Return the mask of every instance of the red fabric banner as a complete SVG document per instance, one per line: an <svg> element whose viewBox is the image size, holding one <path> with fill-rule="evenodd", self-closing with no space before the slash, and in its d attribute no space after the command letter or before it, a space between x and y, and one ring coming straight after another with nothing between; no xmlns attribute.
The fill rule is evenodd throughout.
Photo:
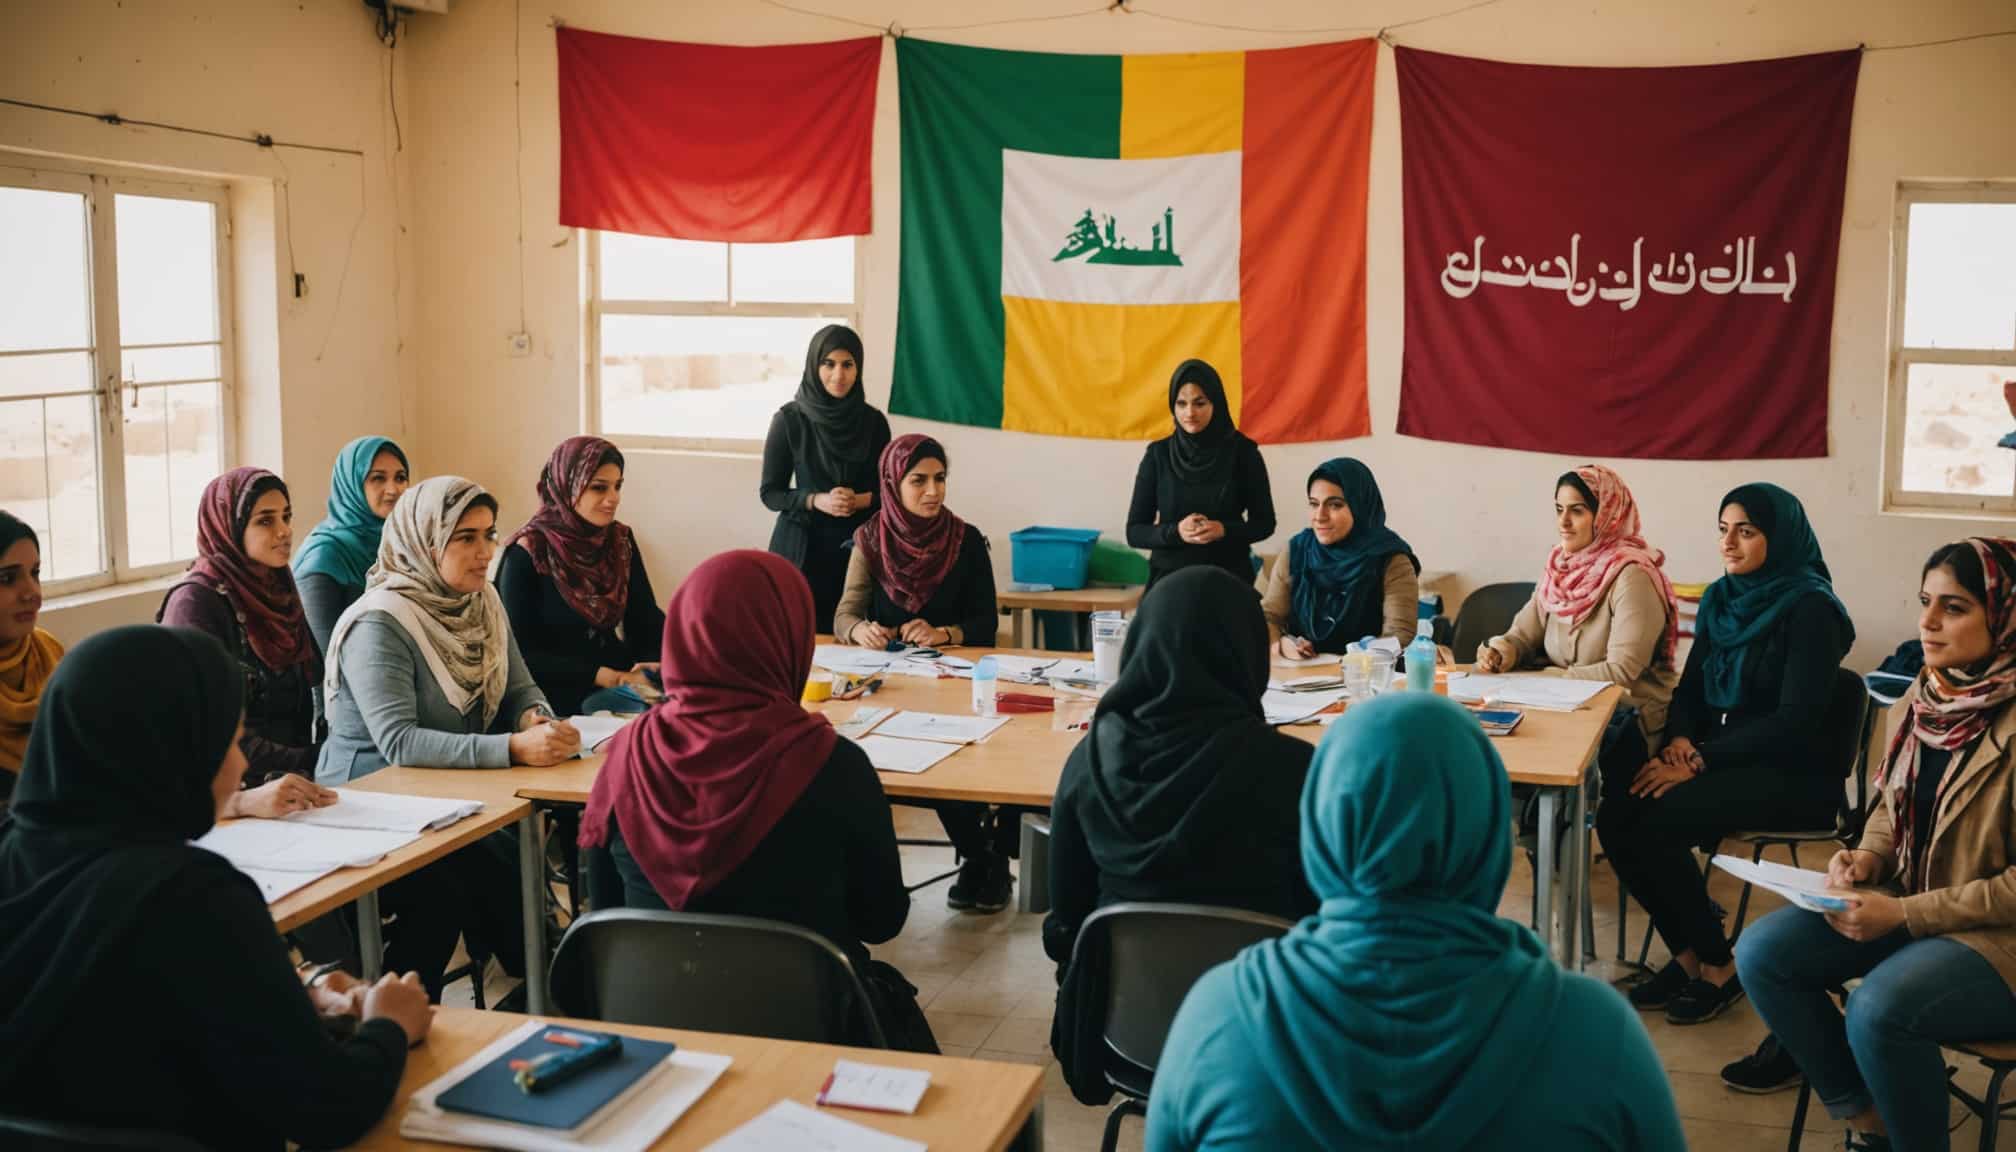
<svg viewBox="0 0 2016 1152"><path fill-rule="evenodd" d="M824 43L747 47L679 43L610 35L562 27L557 30L561 156L560 222L564 225L692 240L777 242L869 233L872 223L870 176L875 93L882 49L881 37Z"/></svg>
<svg viewBox="0 0 2016 1152"><path fill-rule="evenodd" d="M1575 455L1695 459L1811 457L1827 455L1828 376L1834 287L1859 51L1697 67L1587 68L1508 64L1403 48L1397 50L1403 153L1405 340L1398 432L1432 439Z"/></svg>

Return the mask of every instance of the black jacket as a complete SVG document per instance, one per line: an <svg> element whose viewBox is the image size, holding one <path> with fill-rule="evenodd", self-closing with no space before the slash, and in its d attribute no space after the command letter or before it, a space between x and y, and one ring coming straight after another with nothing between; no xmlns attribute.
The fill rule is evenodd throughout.
<svg viewBox="0 0 2016 1152"><path fill-rule="evenodd" d="M768 550L804 568L807 551L814 543L837 550L845 546L856 529L874 514L872 509L844 518L831 517L806 506L809 497L842 486L861 492L875 493L878 488L878 464L881 453L892 438L885 415L871 408L874 430L871 457L852 474L828 477L804 448L813 433L807 421L792 408L780 408L771 421L764 445L759 491L763 504L778 513Z"/></svg>

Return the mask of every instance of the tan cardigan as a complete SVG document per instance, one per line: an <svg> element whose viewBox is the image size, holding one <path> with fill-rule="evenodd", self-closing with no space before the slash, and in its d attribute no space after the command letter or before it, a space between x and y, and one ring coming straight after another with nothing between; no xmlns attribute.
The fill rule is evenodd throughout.
<svg viewBox="0 0 2016 1152"><path fill-rule="evenodd" d="M2005 705L1965 759L1949 765L1948 771L1956 774L1934 817L1932 836L1926 854L1927 891L1902 897L1907 929L1914 938L1947 936L1981 954L2016 992L2016 706ZM1884 859L1884 879L1897 879L1894 827L1899 782L1883 790L1867 820L1859 847ZM1892 730L1901 723L1917 692L1915 684L1891 710Z"/></svg>
<svg viewBox="0 0 2016 1152"><path fill-rule="evenodd" d="M1509 668L1550 672L1574 679L1606 681L1624 688L1627 703L1635 705L1650 749L1657 751L1679 672L1668 652L1664 668L1654 660L1665 633L1669 608L1649 574L1636 564L1626 566L1613 580L1604 601L1574 627L1542 610L1538 592L1521 609L1507 633L1488 639L1484 647L1497 649Z"/></svg>
<svg viewBox="0 0 2016 1152"><path fill-rule="evenodd" d="M851 634L855 627L867 620L872 606L874 586L873 571L862 548L852 548L841 596L836 606L834 623L835 641L843 646L855 644ZM957 624L944 627L950 637L949 644L962 646L965 642L963 628ZM994 638L990 637L984 643L991 644Z"/></svg>
<svg viewBox="0 0 2016 1152"><path fill-rule="evenodd" d="M1405 644L1413 639L1416 633L1419 604L1418 573L1406 554L1396 554L1391 557L1384 575L1382 626L1379 636L1394 638ZM1277 644L1289 626L1292 613L1293 581L1288 557L1285 551L1269 565L1262 593L1262 606L1269 628L1270 644ZM1352 636L1348 640L1355 641L1360 637Z"/></svg>

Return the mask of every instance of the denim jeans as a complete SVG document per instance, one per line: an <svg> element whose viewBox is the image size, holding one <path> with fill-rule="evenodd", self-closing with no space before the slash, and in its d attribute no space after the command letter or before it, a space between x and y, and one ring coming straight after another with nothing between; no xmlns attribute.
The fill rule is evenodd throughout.
<svg viewBox="0 0 2016 1152"><path fill-rule="evenodd" d="M648 710L649 706L642 697L627 686L620 685L616 687L596 690L583 700L580 711L585 715L591 715L597 712L606 711L619 715L638 714Z"/></svg>
<svg viewBox="0 0 2016 1152"><path fill-rule="evenodd" d="M1985 957L1948 938L1914 939L1902 928L1879 940L1858 943L1840 935L1817 913L1786 907L1754 922L1741 934L1735 949L1740 977L1753 1005L1796 1061L1831 1116L1845 1120L1874 1106L1899 1152L1947 1149L1949 1110L1941 1042L2016 1036L2016 997ZM1825 990L1857 976L1863 981L1848 997L1845 1017Z"/></svg>

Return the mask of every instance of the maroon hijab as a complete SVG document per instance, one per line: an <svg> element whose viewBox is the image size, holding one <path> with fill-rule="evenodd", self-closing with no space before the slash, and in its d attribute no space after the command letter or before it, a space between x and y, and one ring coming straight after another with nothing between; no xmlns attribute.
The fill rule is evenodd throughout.
<svg viewBox="0 0 2016 1152"><path fill-rule="evenodd" d="M620 731L588 799L579 841L585 848L603 844L612 810L620 824L625 845L661 897L675 911L715 886L745 861L820 772L839 738L827 720L800 705L814 650L814 604L807 580L790 562L767 552L738 550L711 557L692 572L668 603L661 666L664 701Z"/></svg>
<svg viewBox="0 0 2016 1152"><path fill-rule="evenodd" d="M560 442L542 469L537 488L541 506L505 543L507 548L516 543L526 550L536 571L552 579L565 602L592 627L600 631L613 628L622 620L626 607L633 542L630 529L619 521L599 528L582 517L574 506L600 466L613 461L622 469L622 456L612 443L595 436L575 436Z"/></svg>
<svg viewBox="0 0 2016 1152"><path fill-rule="evenodd" d="M250 559L242 541L256 500L267 491L288 492L283 480L267 470L249 466L233 469L213 479L204 489L197 508L197 558L187 573L223 593L235 610L254 655L270 669L283 670L295 664L319 664L318 653L289 567L274 568Z"/></svg>
<svg viewBox="0 0 2016 1152"><path fill-rule="evenodd" d="M901 484L904 476L924 458L948 463L944 448L935 439L919 434L907 434L890 442L879 461L879 487L876 516L856 531L855 545L866 556L873 577L890 598L909 612L921 612L956 564L965 534L965 523L943 506L935 518L919 517L902 505Z"/></svg>

